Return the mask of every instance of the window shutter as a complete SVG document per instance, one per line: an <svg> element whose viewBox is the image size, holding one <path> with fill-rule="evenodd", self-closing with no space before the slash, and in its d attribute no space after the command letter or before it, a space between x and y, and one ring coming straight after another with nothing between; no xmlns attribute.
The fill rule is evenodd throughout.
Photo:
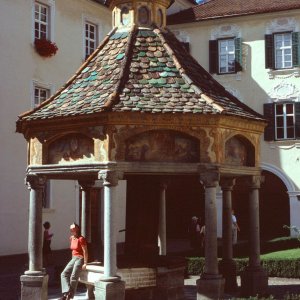
<svg viewBox="0 0 300 300"><path fill-rule="evenodd" d="M237 72L242 71L242 42L241 38L235 38L234 43L235 41L235 71Z"/></svg>
<svg viewBox="0 0 300 300"><path fill-rule="evenodd" d="M295 133L296 139L300 139L300 102L295 102Z"/></svg>
<svg viewBox="0 0 300 300"><path fill-rule="evenodd" d="M209 43L209 72L212 73L218 73L218 41L216 40L210 40Z"/></svg>
<svg viewBox="0 0 300 300"><path fill-rule="evenodd" d="M274 69L275 65L274 56L274 39L273 35L265 35L265 68Z"/></svg>
<svg viewBox="0 0 300 300"><path fill-rule="evenodd" d="M300 32L293 32L292 35L292 43L293 63L293 67L300 67Z"/></svg>
<svg viewBox="0 0 300 300"><path fill-rule="evenodd" d="M267 141L271 141L275 140L275 113L274 104L272 103L266 103L268 104L264 104L264 116L267 121L268 121L268 125L265 127L264 136L264 140Z"/></svg>

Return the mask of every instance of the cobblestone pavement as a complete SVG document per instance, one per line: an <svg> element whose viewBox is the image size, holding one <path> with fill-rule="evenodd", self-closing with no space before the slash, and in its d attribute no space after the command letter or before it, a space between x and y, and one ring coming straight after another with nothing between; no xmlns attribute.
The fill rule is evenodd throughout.
<svg viewBox="0 0 300 300"><path fill-rule="evenodd" d="M17 255L19 256L4 257L0 257L0 300L20 300L20 277L27 268L25 264L28 260L27 255ZM269 278L269 289L268 294L273 296L278 300L282 300L287 293L292 294L300 294L300 279L276 278ZM184 290L185 296L185 300L196 300L196 281L200 276L193 276L185 280L185 285ZM58 268L52 276L52 283L49 286L48 300L57 300L60 296L60 284L57 279L61 270ZM65 265L69 258L67 254L64 251L56 253L56 260L61 266L61 267ZM85 294L85 290L84 286L80 286L74 300L81 300L88 299ZM238 299L238 293L234 296L227 295L224 299ZM240 281L238 277L238 283L240 286ZM57 278L53 281L53 277Z"/></svg>

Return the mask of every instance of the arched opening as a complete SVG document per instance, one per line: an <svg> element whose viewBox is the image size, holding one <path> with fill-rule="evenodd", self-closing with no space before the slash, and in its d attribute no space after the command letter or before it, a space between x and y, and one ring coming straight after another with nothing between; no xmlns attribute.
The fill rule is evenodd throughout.
<svg viewBox="0 0 300 300"><path fill-rule="evenodd" d="M289 236L289 231L283 228L284 225L290 225L290 210L289 199L286 187L280 178L268 171L263 171L261 175L265 177L265 181L262 184L259 192L260 214L260 231L261 239L265 240L283 236ZM248 239L249 209L249 191L239 178L237 181L233 191L232 199L233 201L232 205L238 220L238 223L241 229L239 233L239 239Z"/></svg>
<svg viewBox="0 0 300 300"><path fill-rule="evenodd" d="M126 229L126 241L125 249L127 256L135 255L158 254L158 249L157 245L158 225L159 195L160 185L160 176L148 175L126 175L127 185ZM187 175L177 176L168 176L167 180L166 199L166 211L167 249L168 249L168 242L172 243L172 250L181 251L187 250L190 246L188 229L192 216L200 217L204 221L205 210L204 189L199 180L198 176Z"/></svg>

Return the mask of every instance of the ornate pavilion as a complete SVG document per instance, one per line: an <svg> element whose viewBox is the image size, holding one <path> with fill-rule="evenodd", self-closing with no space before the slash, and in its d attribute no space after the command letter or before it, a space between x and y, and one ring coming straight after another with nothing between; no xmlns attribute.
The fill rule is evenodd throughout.
<svg viewBox="0 0 300 300"><path fill-rule="evenodd" d="M157 259L157 265L150 268L152 278L146 285L152 288L152 293L144 294L143 299L182 299L184 267L170 263L159 265L166 253L166 237L165 194L167 177L177 175L197 175L205 190L205 268L197 283L197 299L217 299L223 296L224 288L230 290L236 286L235 266L232 256L231 192L234 187L236 178L242 177L249 188L249 221L250 234L249 264L242 276L242 289L246 295L255 295L264 291L268 284L267 276L260 263L259 218L259 202L258 195L261 179L259 148L260 138L266 124L264 119L228 92L205 71L166 27L166 11L172 0L112 0L107 2L112 11L114 28L68 82L49 99L33 110L20 115L17 122L17 132L22 133L28 142L28 163L26 182L30 189L29 234L29 270L21 276L22 288L22 299L47 299L47 276L42 269L42 210L41 191L47 179L77 180L83 189L81 223L83 234L89 239L90 234L89 217L89 190L97 180L102 180L104 188L104 257L102 267L91 266L82 275L81 280L91 285L96 299L123 299L129 288L128 276L118 267L116 244L115 213L118 208L115 193L118 180L132 174L139 176L147 174L157 176L160 187L159 205L152 216L156 223L147 242L147 255ZM216 192L219 185L223 192L223 258L219 270L217 252L217 225ZM157 248L157 235L160 239Z"/></svg>

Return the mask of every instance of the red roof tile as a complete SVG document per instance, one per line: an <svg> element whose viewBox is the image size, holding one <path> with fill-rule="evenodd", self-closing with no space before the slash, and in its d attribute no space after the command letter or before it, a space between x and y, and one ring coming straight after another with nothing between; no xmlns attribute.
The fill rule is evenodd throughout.
<svg viewBox="0 0 300 300"><path fill-rule="evenodd" d="M211 0L207 2L179 12L175 14L168 16L168 25L177 24L187 23L206 20L213 19L229 17L267 13L279 11L291 10L296 9L300 9L300 0Z"/></svg>

